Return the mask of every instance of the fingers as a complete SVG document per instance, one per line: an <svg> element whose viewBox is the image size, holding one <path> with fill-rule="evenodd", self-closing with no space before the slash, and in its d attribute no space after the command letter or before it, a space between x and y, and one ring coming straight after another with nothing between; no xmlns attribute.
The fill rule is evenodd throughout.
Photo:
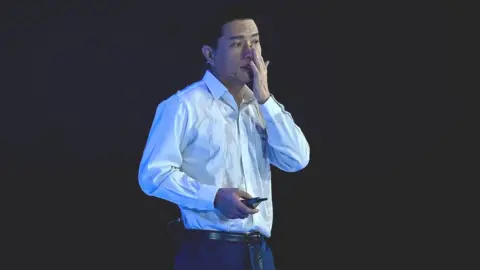
<svg viewBox="0 0 480 270"><path fill-rule="evenodd" d="M226 211L222 211L227 218L234 219L244 219L248 217L249 215L254 214L259 212L259 210L257 209L251 209L242 203L241 198L249 199L253 197L252 196L246 192L242 190L238 189L234 189L234 190L233 194L234 198L231 198L230 203L231 203L228 210Z"/></svg>
<svg viewBox="0 0 480 270"><path fill-rule="evenodd" d="M242 190L238 189L236 193L239 197L247 199L249 199L253 197L248 193Z"/></svg>
<svg viewBox="0 0 480 270"><path fill-rule="evenodd" d="M259 48L254 48L253 53L253 57L254 63L259 70L262 69L266 68L266 64L263 59L263 58L260 53L258 49Z"/></svg>
<svg viewBox="0 0 480 270"><path fill-rule="evenodd" d="M256 66L260 68L261 66L261 61L260 57L261 57L258 52L258 50L255 46L253 49L253 61Z"/></svg>
<svg viewBox="0 0 480 270"><path fill-rule="evenodd" d="M259 74L260 71L266 71L267 68L270 63L270 61L264 61L263 57L260 54L258 50L258 48L254 48L253 51L253 61L250 62L250 65L253 71L257 73L255 74Z"/></svg>
<svg viewBox="0 0 480 270"><path fill-rule="evenodd" d="M260 211L257 209L252 209L248 207L239 200L237 206L237 210L241 212L242 214L247 215L258 213Z"/></svg>
<svg viewBox="0 0 480 270"><path fill-rule="evenodd" d="M253 214L258 212L258 209L252 209L248 207L239 199L237 203L236 202L237 208L238 210L245 214ZM252 197L250 194L242 190L238 189L237 191L237 195L242 198L247 199L251 199Z"/></svg>
<svg viewBox="0 0 480 270"><path fill-rule="evenodd" d="M259 72L259 71L255 63L253 62L255 61L251 61L250 64L250 66L253 72L254 76L258 76Z"/></svg>

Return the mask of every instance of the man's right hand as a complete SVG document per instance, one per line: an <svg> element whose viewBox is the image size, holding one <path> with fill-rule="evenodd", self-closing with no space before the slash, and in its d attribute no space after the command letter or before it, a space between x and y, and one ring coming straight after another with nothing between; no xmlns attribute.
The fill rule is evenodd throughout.
<svg viewBox="0 0 480 270"><path fill-rule="evenodd" d="M248 215L257 213L260 210L256 209L252 209L248 207L241 202L241 199L249 199L253 197L246 192L236 188L220 188L217 192L214 202L214 206L224 215L228 218L233 219L243 219L248 217Z"/></svg>

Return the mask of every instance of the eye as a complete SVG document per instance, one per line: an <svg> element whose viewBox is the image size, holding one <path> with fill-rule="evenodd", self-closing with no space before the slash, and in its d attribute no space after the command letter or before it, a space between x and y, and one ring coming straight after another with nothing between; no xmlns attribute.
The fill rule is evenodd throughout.
<svg viewBox="0 0 480 270"><path fill-rule="evenodd" d="M253 42L253 44L258 44L259 42L259 40L255 40L251 42Z"/></svg>
<svg viewBox="0 0 480 270"><path fill-rule="evenodd" d="M241 47L242 45L242 43L240 42L235 42L231 44L231 47Z"/></svg>

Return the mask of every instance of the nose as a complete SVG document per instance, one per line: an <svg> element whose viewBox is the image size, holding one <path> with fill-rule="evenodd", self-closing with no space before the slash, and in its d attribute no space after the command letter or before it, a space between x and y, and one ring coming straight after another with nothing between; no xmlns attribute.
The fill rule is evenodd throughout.
<svg viewBox="0 0 480 270"><path fill-rule="evenodd" d="M249 60L253 59L253 53L254 47L253 47L254 45L250 42L246 44L244 51L244 58L251 59Z"/></svg>

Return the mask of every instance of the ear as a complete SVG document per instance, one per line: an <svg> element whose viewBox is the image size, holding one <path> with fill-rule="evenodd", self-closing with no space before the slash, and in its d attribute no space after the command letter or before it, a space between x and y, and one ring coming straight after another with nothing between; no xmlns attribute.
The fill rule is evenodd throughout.
<svg viewBox="0 0 480 270"><path fill-rule="evenodd" d="M206 45L202 46L202 53L205 58L207 63L212 66L214 66L214 51L210 46Z"/></svg>

